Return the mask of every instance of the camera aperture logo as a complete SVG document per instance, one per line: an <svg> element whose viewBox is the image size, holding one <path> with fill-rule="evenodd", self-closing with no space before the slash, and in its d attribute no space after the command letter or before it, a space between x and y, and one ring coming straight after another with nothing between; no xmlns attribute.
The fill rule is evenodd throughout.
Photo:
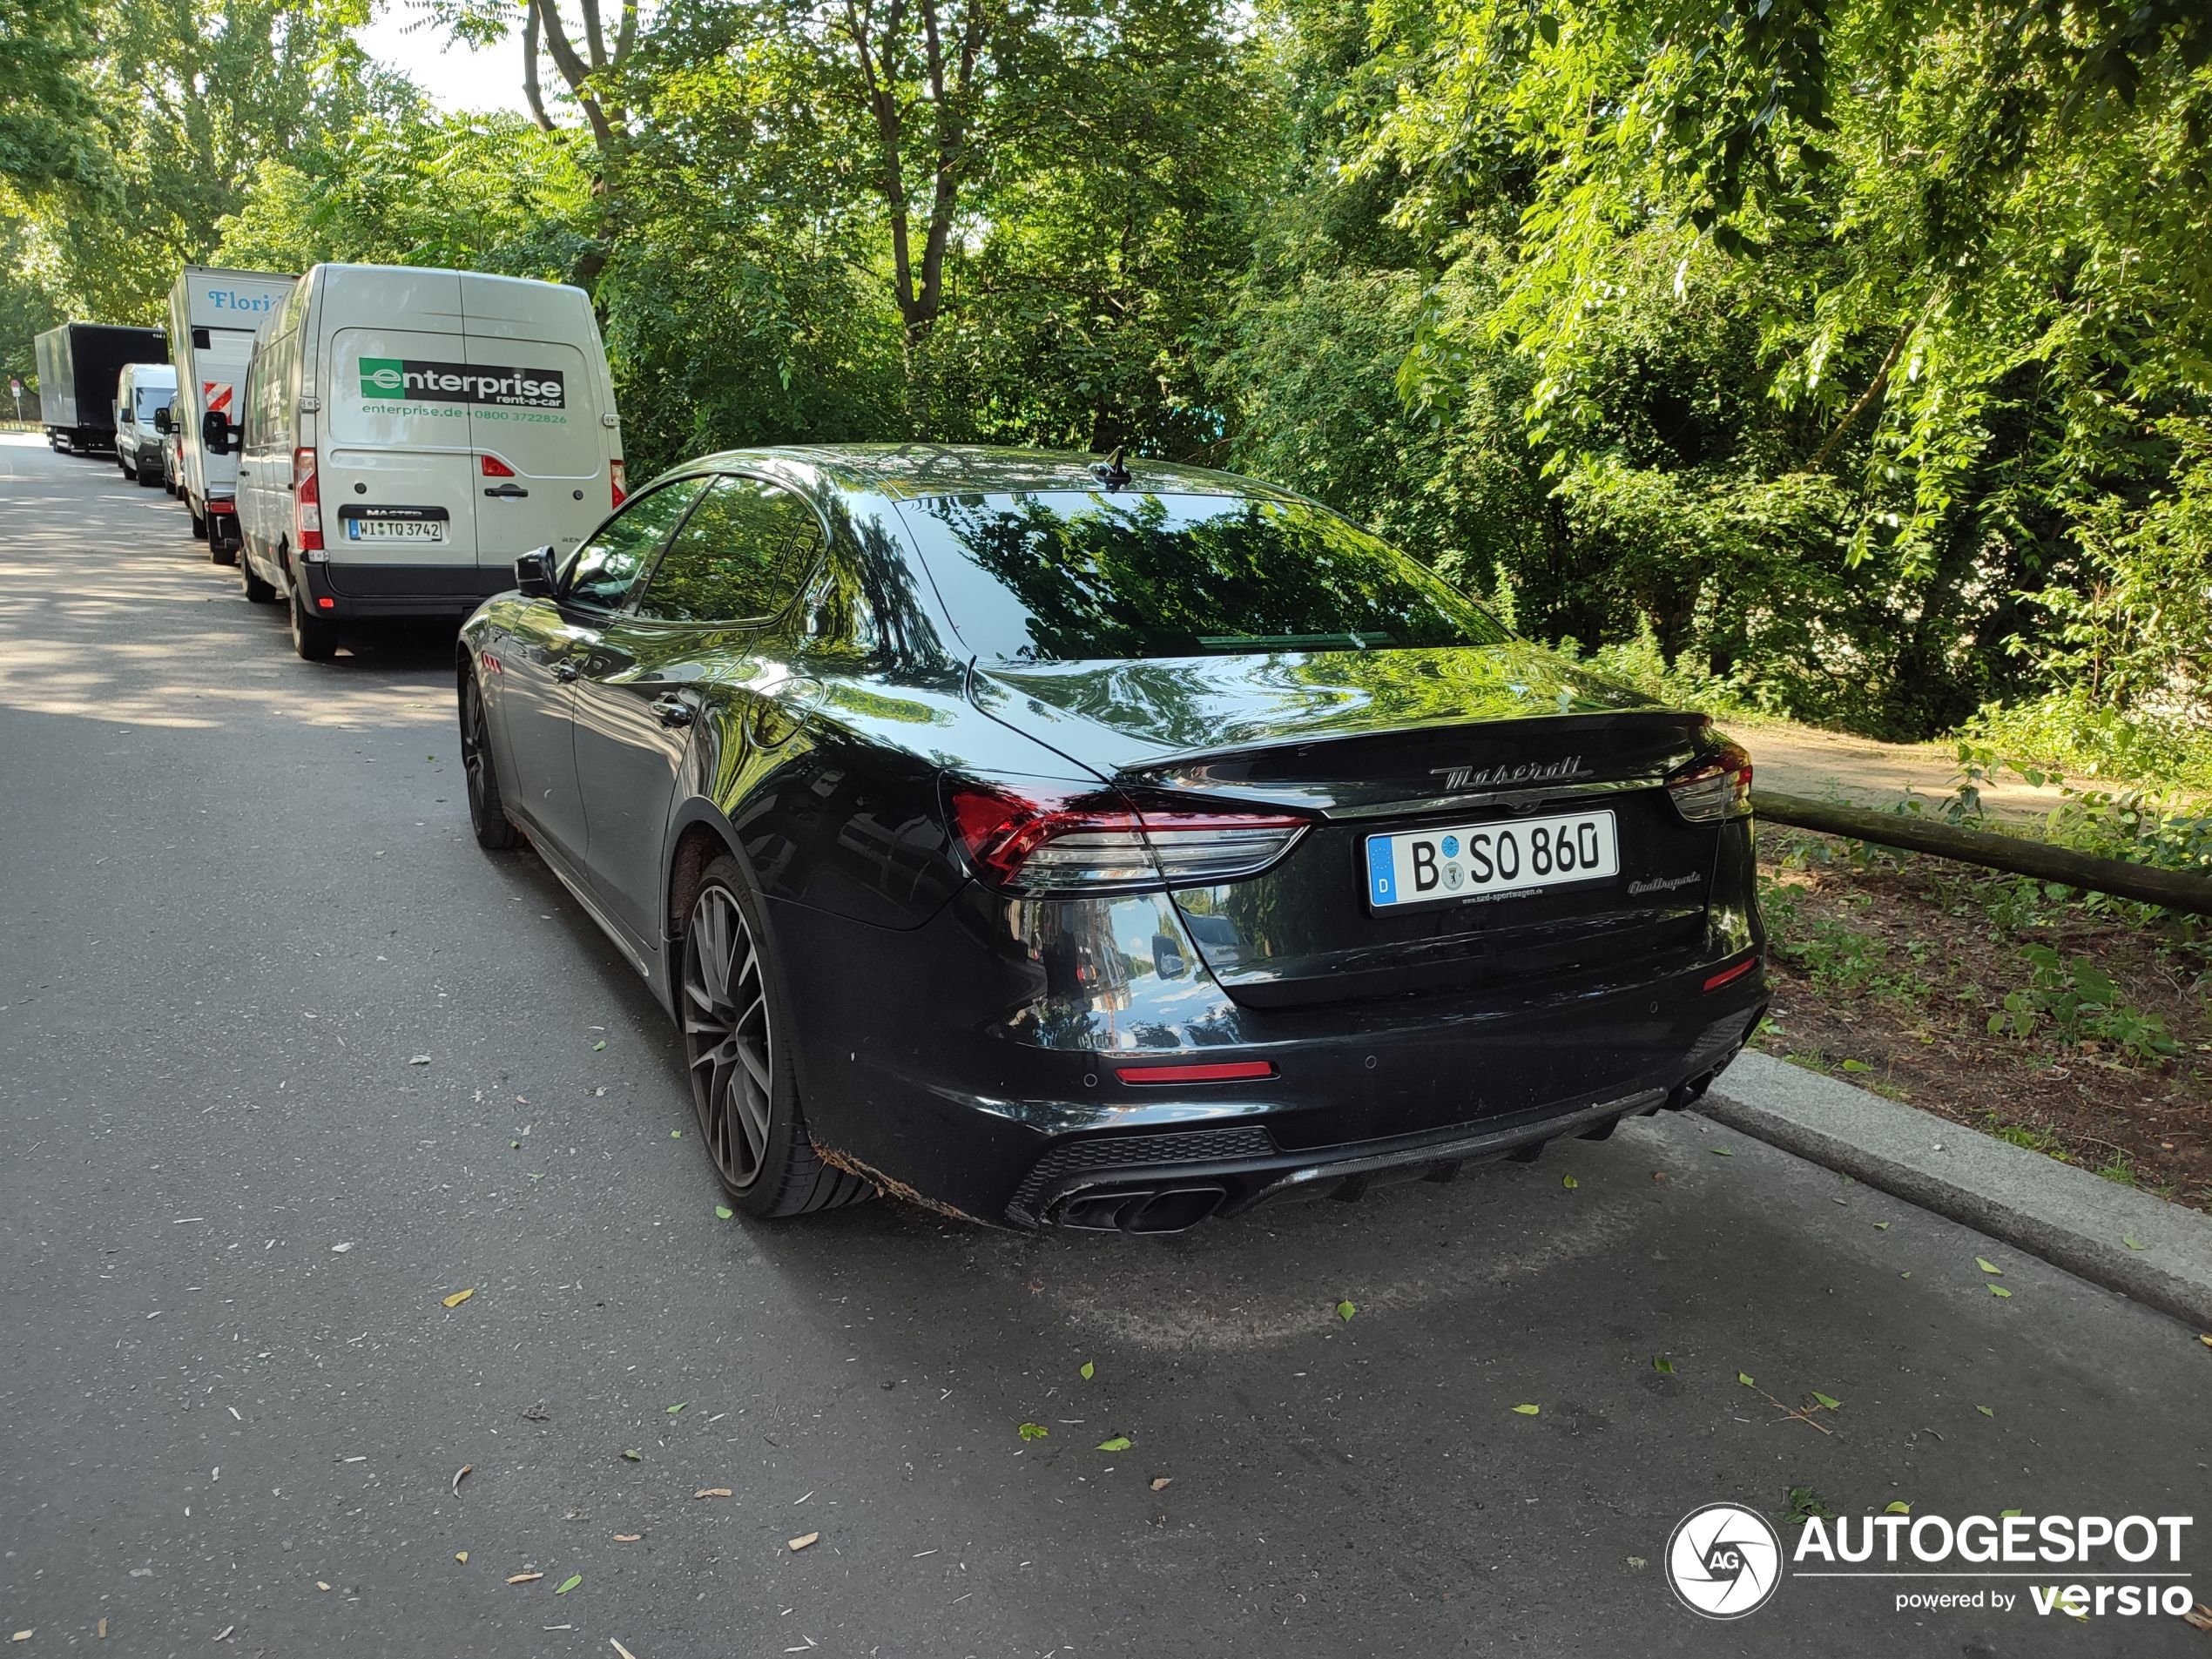
<svg viewBox="0 0 2212 1659"><path fill-rule="evenodd" d="M1675 1593L1692 1612L1716 1620L1733 1620L1754 1611L1771 1598L1782 1577L1783 1548L1778 1534L1764 1517L1751 1509L1730 1503L1713 1503L1693 1512L1678 1524L1668 1544L1665 1571Z"/></svg>
<svg viewBox="0 0 2212 1659"><path fill-rule="evenodd" d="M365 398L544 408L563 408L565 388L563 373L557 369L458 363L363 356L360 361L361 393Z"/></svg>
<svg viewBox="0 0 2212 1659"><path fill-rule="evenodd" d="M1756 1611L1773 1597L1784 1575L1819 1580L1895 1581L1881 1588L1900 1615L1947 1610L2067 1615L2078 1619L2188 1615L2196 1603L2182 1544L2195 1521L2187 1515L2031 1515L2010 1509L1998 1516L1915 1514L1901 1502L1879 1515L1808 1517L1787 1551L1772 1522L1749 1507L1723 1501L1700 1507L1678 1523L1667 1542L1666 1577L1677 1599L1702 1617L1730 1621Z"/></svg>

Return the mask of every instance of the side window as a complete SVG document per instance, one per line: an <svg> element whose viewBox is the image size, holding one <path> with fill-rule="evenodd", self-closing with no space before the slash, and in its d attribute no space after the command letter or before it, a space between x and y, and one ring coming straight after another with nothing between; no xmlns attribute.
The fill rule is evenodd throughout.
<svg viewBox="0 0 2212 1659"><path fill-rule="evenodd" d="M624 507L577 550L563 577L561 587L564 600L609 611L618 607L705 482L697 477L684 479L639 496Z"/></svg>
<svg viewBox="0 0 2212 1659"><path fill-rule="evenodd" d="M250 439L258 445L266 445L271 440L274 355L272 342L254 354L251 371L250 402L247 414L251 426Z"/></svg>
<svg viewBox="0 0 2212 1659"><path fill-rule="evenodd" d="M265 426L257 408L261 376L261 355L256 351L250 359L243 387L238 400L236 415L243 429L243 442L253 442L258 439Z"/></svg>
<svg viewBox="0 0 2212 1659"><path fill-rule="evenodd" d="M305 339L304 331L294 327L282 339L271 381L271 417L273 437L287 449L297 443L295 408L300 390L300 367Z"/></svg>
<svg viewBox="0 0 2212 1659"><path fill-rule="evenodd" d="M671 541L636 609L640 617L671 622L735 622L769 618L784 609L808 573L823 543L819 523L810 505L787 490L745 476L719 477Z"/></svg>

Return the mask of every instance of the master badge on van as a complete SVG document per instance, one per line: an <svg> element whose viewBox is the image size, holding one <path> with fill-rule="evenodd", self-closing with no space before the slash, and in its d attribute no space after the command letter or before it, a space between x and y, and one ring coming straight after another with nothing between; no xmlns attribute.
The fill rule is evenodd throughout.
<svg viewBox="0 0 2212 1659"><path fill-rule="evenodd" d="M363 357L360 361L361 390L364 398L414 399L426 401L548 408L564 408L564 379L558 369Z"/></svg>

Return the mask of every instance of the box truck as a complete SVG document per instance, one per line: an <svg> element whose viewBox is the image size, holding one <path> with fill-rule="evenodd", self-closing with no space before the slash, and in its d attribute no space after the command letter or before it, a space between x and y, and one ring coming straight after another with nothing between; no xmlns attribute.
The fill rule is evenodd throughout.
<svg viewBox="0 0 2212 1659"><path fill-rule="evenodd" d="M232 450L213 451L202 433L209 413L219 413L234 422L255 330L278 308L297 280L289 274L186 266L169 293L168 326L172 360L179 370L179 494L188 508L194 536L206 539L214 563L233 563L239 538L235 509L237 462Z"/></svg>
<svg viewBox="0 0 2212 1659"><path fill-rule="evenodd" d="M601 337L587 296L576 287L448 269L321 265L307 273L259 331L244 388L238 491L241 577L249 599L288 602L296 651L314 661L334 654L337 624L406 617L465 617L486 596L512 589L516 556L549 545L563 558L624 499L620 428ZM205 437L230 444L229 425L211 412Z"/></svg>
<svg viewBox="0 0 2212 1659"><path fill-rule="evenodd" d="M42 417L51 445L57 450L83 454L114 448L114 402L122 370L130 362L164 363L168 361L166 343L159 328L71 322L41 333L34 341Z"/></svg>

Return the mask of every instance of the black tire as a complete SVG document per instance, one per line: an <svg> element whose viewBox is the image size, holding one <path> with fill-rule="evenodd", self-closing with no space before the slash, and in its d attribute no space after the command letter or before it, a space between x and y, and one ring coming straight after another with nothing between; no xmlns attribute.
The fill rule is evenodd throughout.
<svg viewBox="0 0 2212 1659"><path fill-rule="evenodd" d="M675 954L678 967L676 994L699 1138L731 1204L760 1219L784 1217L842 1206L873 1196L873 1184L825 1163L809 1136L799 1100L788 1035L795 1028L779 974L766 948L759 908L737 861L725 854L706 867Z"/></svg>
<svg viewBox="0 0 2212 1659"><path fill-rule="evenodd" d="M318 662L331 660L337 648L335 631L331 623L306 610L304 583L295 577L291 591L289 609L292 639L297 655L305 661Z"/></svg>
<svg viewBox="0 0 2212 1659"><path fill-rule="evenodd" d="M260 577L255 570L249 557L241 550L237 561L240 572L245 597L252 603L263 604L273 604L279 597L274 586Z"/></svg>
<svg viewBox="0 0 2212 1659"><path fill-rule="evenodd" d="M209 520L192 504L189 496L184 497L190 516L192 533L195 538L210 540L211 543L216 539L211 536Z"/></svg>
<svg viewBox="0 0 2212 1659"><path fill-rule="evenodd" d="M511 849L520 838L517 830L504 811L479 684L473 671L464 668L460 675L459 693L460 743L466 779L467 799L472 830L478 845L489 852Z"/></svg>

